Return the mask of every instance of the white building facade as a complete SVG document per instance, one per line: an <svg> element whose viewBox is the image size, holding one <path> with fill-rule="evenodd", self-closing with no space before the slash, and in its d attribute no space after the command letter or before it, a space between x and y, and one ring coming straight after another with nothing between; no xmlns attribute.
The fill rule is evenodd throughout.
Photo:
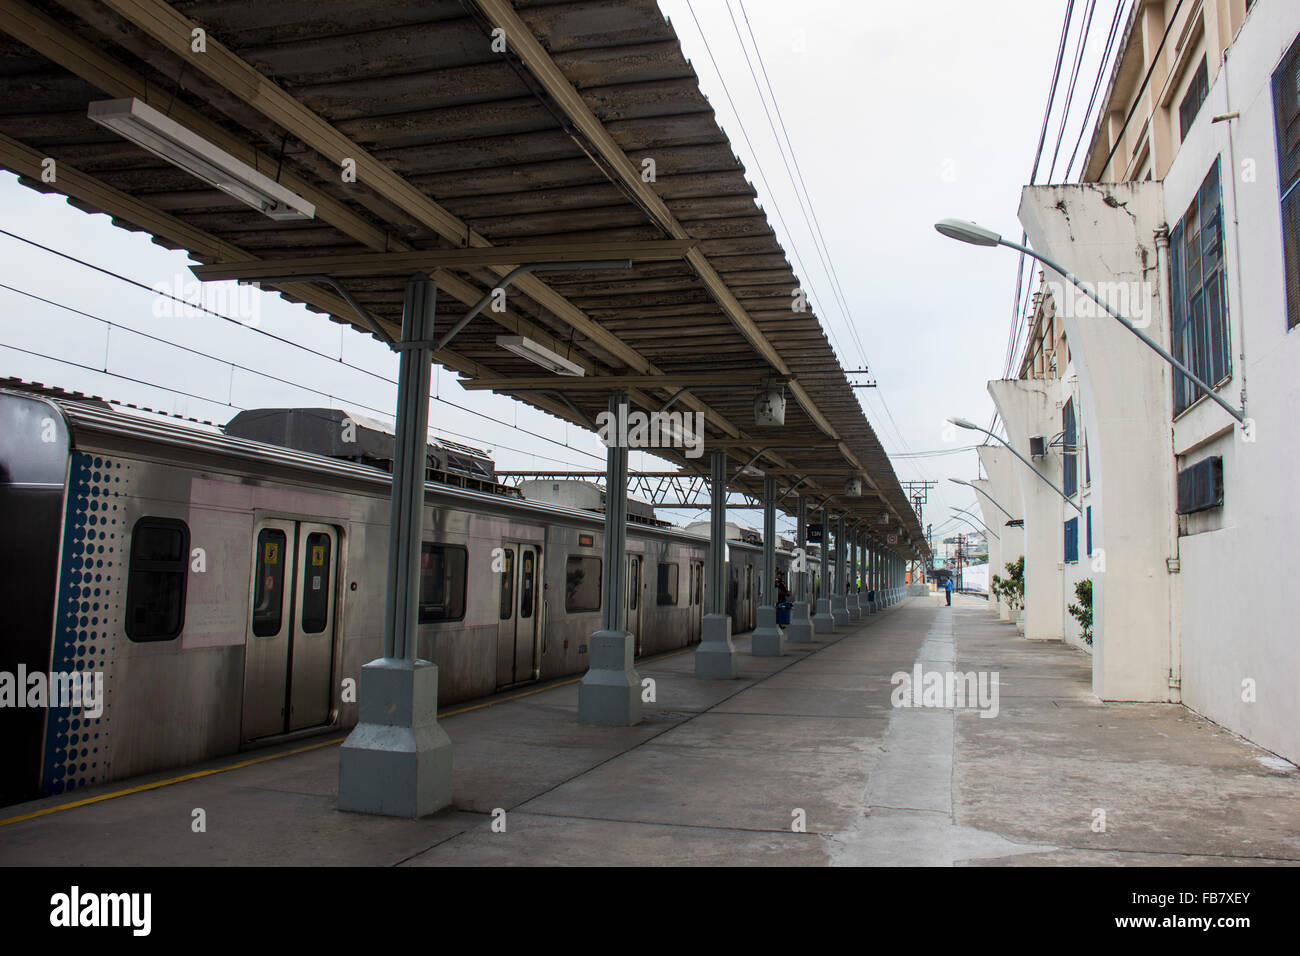
<svg viewBox="0 0 1300 956"><path fill-rule="evenodd" d="M1078 624L1067 610L1079 580L1092 580L1094 613L1093 680L1095 692L1105 700L1177 701L1293 762L1300 761L1300 632L1288 577L1290 546L1300 533L1300 510L1288 488L1300 462L1300 2L1293 0L1206 0L1200 3L1136 3L1080 185L1026 187L1018 213L1033 249L1074 273L1153 340L1182 361L1247 418L1241 424L1123 326L1046 269L1035 303L1029 348L1018 379L989 383L1011 443L1070 498L1069 503L1019 462L984 463L993 497L1016 500L1024 514L1025 637L1081 641ZM1003 541L1000 562L1015 560ZM993 507L978 496L987 521Z"/></svg>

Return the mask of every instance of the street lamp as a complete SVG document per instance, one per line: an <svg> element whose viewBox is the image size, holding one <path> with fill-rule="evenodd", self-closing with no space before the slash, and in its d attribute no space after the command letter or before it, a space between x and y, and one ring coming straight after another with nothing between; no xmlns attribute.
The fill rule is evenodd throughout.
<svg viewBox="0 0 1300 956"><path fill-rule="evenodd" d="M1083 509L1049 479L1034 467L1031 462L1027 459L1008 442L998 436L991 431L982 428L963 418L953 417L946 420L952 424L965 429L980 431L1005 446L1035 474L1050 487L1064 500L1068 503L1082 516Z"/></svg>
<svg viewBox="0 0 1300 956"><path fill-rule="evenodd" d="M935 224L936 230L947 237L978 246L1004 246L1018 251L1048 266L1080 290L1192 382L1205 394L1226 410L1239 422L1244 423L1245 418L1244 408L1240 410L1229 403L1185 365L1130 323L1064 267L1027 247L1004 239L999 234L971 222L955 219L945 219Z"/></svg>
<svg viewBox="0 0 1300 956"><path fill-rule="evenodd" d="M948 481L969 487L985 497L1000 510L1010 519L1015 520L1013 516L990 495L972 483L964 480L950 477Z"/></svg>
<svg viewBox="0 0 1300 956"><path fill-rule="evenodd" d="M971 512L965 509L956 508L955 506L950 506L951 510L957 512L959 516L969 516L965 518L961 518L961 520L966 520L968 524L972 524L969 519L974 519L980 523L977 529L984 533L992 534L996 539L1000 540L1000 536L986 525ZM971 527L976 527L973 523Z"/></svg>

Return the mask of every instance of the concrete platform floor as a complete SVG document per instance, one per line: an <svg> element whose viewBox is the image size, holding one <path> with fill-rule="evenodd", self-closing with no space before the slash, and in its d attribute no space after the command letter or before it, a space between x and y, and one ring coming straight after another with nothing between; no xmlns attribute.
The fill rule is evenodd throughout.
<svg viewBox="0 0 1300 956"><path fill-rule="evenodd" d="M743 679L716 683L694 680L690 652L643 664L640 674L656 679L658 699L638 728L602 728L577 723L577 684L559 686L448 717L442 723L455 744L455 806L417 821L360 816L335 810L339 737L263 752L0 810L0 863L7 865L503 865L507 864L970 865L1072 865L1284 864L1300 862L1300 771L1177 705L1103 704L1090 694L1088 655L1073 646L1024 641L981 600L957 595L950 609L938 598L916 597L815 644L791 647L783 658L753 658L740 638ZM998 672L998 716L947 707L893 707L891 674L922 671ZM148 787L128 795L72 806L105 794ZM204 810L206 832L192 831L196 809ZM505 830L493 829L494 811L504 811ZM175 784L177 776L218 770Z"/></svg>

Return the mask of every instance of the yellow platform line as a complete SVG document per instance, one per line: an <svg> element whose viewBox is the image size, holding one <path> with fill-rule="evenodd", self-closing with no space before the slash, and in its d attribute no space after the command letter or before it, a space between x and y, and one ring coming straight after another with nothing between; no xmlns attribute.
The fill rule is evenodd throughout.
<svg viewBox="0 0 1300 956"><path fill-rule="evenodd" d="M205 770L192 772L179 776L53 806L0 820L1 827L67 810L134 794L153 790L247 767L285 757L304 753L341 743L347 736L343 735L282 752L268 754ZM579 682L583 678L579 676L528 690L506 697L443 712L437 716L442 719L490 707ZM683 653L692 647L684 648L640 661L644 665Z"/></svg>

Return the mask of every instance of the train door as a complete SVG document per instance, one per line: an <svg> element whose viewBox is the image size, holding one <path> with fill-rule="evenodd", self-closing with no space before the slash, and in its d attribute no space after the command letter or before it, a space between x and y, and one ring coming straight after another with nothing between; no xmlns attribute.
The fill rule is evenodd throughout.
<svg viewBox="0 0 1300 956"><path fill-rule="evenodd" d="M330 715L335 625L334 615L338 536L334 528L325 525L274 518L261 520L255 528L251 612L246 646L242 724L244 741L326 724Z"/></svg>
<svg viewBox="0 0 1300 956"><path fill-rule="evenodd" d="M699 641L702 637L702 629L704 578L704 562L692 559L689 566L689 597L691 632L691 642Z"/></svg>
<svg viewBox="0 0 1300 956"><path fill-rule="evenodd" d="M497 686L503 687L534 679L537 665L540 610L540 585L539 552L536 546L507 541L503 546L503 564L500 584L497 653Z"/></svg>
<svg viewBox="0 0 1300 956"><path fill-rule="evenodd" d="M642 599L642 581L643 559L638 555L629 555L627 577L627 604L626 629L634 638L635 655L639 656L642 652L642 640L640 623Z"/></svg>

